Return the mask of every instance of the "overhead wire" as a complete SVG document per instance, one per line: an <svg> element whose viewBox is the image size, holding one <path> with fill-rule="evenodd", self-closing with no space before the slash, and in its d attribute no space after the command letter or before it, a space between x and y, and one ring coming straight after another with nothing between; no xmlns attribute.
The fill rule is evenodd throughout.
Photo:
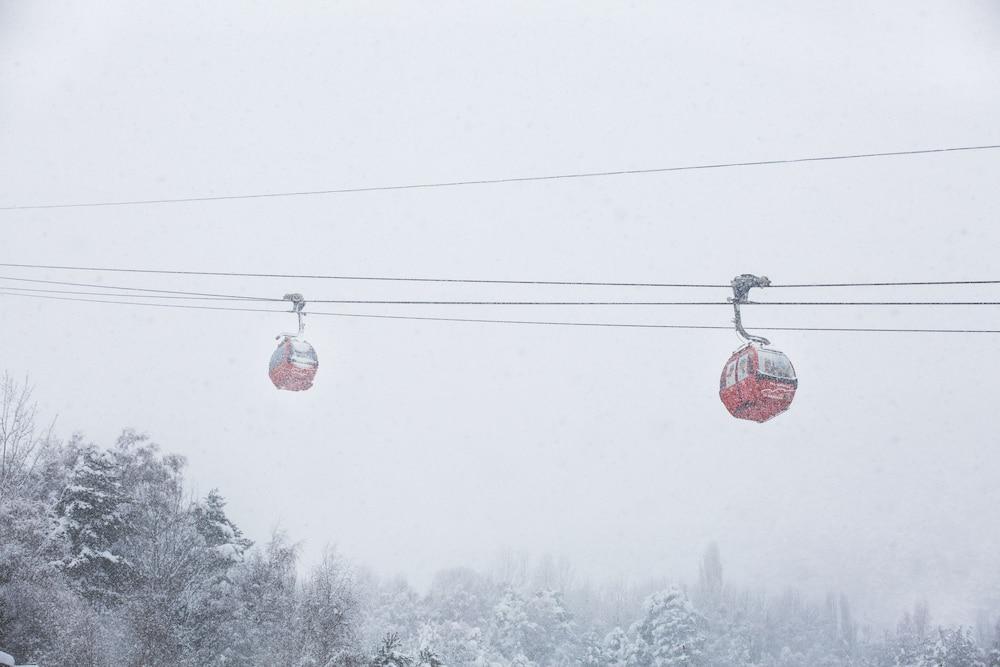
<svg viewBox="0 0 1000 667"><path fill-rule="evenodd" d="M646 323L590 322L443 317L314 311L307 311L307 315L329 316L333 317L425 321L558 326L658 329L717 330L732 330L730 326L716 325L681 325ZM207 306L172 303L154 303L32 294L4 291L0 288L0 296L13 296L63 301L181 309L270 313L289 313L285 310L220 306ZM778 327L754 326L755 329L774 331L831 332L911 333L974 334L1000 334L1000 329L940 328L875 328L853 327Z"/></svg>
<svg viewBox="0 0 1000 667"><path fill-rule="evenodd" d="M571 286L644 287L679 288L729 288L730 284L626 282L555 280L478 279L456 278L369 276L343 275L272 273L147 269L111 267L91 267L77 266L0 263L0 267L97 272L114 272L171 275L289 279L310 279L360 281L415 282L424 283L450 283L520 285Z"/></svg>
<svg viewBox="0 0 1000 667"><path fill-rule="evenodd" d="M88 202L12 205L0 206L1 211L105 207L241 200L294 197L441 188L579 179L632 175L637 175L756 166L767 166L816 162L849 160L991 150L1000 148L1000 143L978 145L829 155L763 160L708 163L649 168L566 173L549 175L491 178L375 186L347 187L309 190L147 199L115 200Z"/></svg>
<svg viewBox="0 0 1000 667"><path fill-rule="evenodd" d="M332 300L316 299L308 299L310 303L369 305L405 305L526 306L731 306L733 302L727 301L472 301L450 300L386 300L336 299ZM771 302L747 301L740 305L761 306L1000 306L1000 302L988 301L867 301L862 302L838 301L805 301L789 302L779 301Z"/></svg>
<svg viewBox="0 0 1000 667"><path fill-rule="evenodd" d="M372 305L517 306L649 306L655 307L670 306L731 306L731 301L522 301L500 300L392 300L370 299L308 299L311 304ZM65 281L38 281L0 276L0 280L27 280L31 282L54 283L59 285L98 288L110 290L130 290L132 294L118 294L110 291L96 292L3 286L2 289L45 294L65 294L85 296L121 297L134 296L163 299L280 302L285 300L276 298L241 295L222 295L200 292L188 292L176 290L147 290L154 293L146 294L147 288L102 285L93 283L76 283ZM1000 306L1000 301L798 301L794 302L780 301L768 302L748 301L740 305L761 306Z"/></svg>
<svg viewBox="0 0 1000 667"><path fill-rule="evenodd" d="M731 283L618 282L596 281L452 278L400 276L374 276L216 271L181 270L175 269L151 269L124 267L108 267L15 263L0 263L0 267L71 271L219 277L239 277L285 279L310 279L360 281L373 281L518 285L631 287L688 288L707 288L730 289ZM817 288L935 286L983 285L1000 284L1000 279L982 280L900 281L821 283L807 283L771 284L769 288ZM79 286L88 286L84 283L67 283Z"/></svg>
<svg viewBox="0 0 1000 667"><path fill-rule="evenodd" d="M281 298L211 293L136 287L132 286L110 285L102 283L85 283L69 281L57 281L41 279L34 279L6 276L0 276L0 280L65 286L94 288L145 293L178 295L186 297L208 297L218 299L281 302Z"/></svg>
<svg viewBox="0 0 1000 667"><path fill-rule="evenodd" d="M888 282L848 283L813 283L791 284L772 284L767 287L788 288L831 288L854 287L882 287L905 286L939 286L1000 284L1000 280L954 280L950 281L910 281Z"/></svg>
<svg viewBox="0 0 1000 667"><path fill-rule="evenodd" d="M213 301L246 301L249 299L220 296L186 296L167 294L140 294L130 293L124 294L112 292L68 290L59 290L39 288L30 288L2 285L0 289L11 291L47 294L61 294L108 297L138 297L150 299L158 299L191 300L198 301L202 300Z"/></svg>

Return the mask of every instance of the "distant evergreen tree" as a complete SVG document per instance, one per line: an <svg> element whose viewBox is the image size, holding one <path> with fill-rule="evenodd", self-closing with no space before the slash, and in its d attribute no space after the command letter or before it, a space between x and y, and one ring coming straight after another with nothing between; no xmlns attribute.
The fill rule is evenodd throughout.
<svg viewBox="0 0 1000 667"><path fill-rule="evenodd" d="M128 500L123 490L117 463L113 455L89 445L81 451L62 495L55 508L56 534L68 541L69 553L61 562L61 567L76 582L83 596L92 601L106 605L121 603L121 594L127 587L132 565L116 548L124 533Z"/></svg>
<svg viewBox="0 0 1000 667"><path fill-rule="evenodd" d="M192 546L196 553L191 554L201 563L200 585L190 587L187 620L188 631L186 641L199 662L208 662L219 653L218 638L222 629L234 615L232 603L232 575L237 565L243 561L244 554L253 542L242 536L242 532L227 516L224 510L225 501L217 490L212 490L205 499L192 505L190 512L194 528L202 540Z"/></svg>
<svg viewBox="0 0 1000 667"><path fill-rule="evenodd" d="M244 538L241 530L229 519L224 510L226 502L217 489L212 489L202 502L195 503L192 509L196 529L204 540L207 548L211 550L213 557L218 560L223 568L241 561L243 553L252 545L252 541Z"/></svg>
<svg viewBox="0 0 1000 667"><path fill-rule="evenodd" d="M428 648L423 648L418 652L417 663L417 667L445 667L445 663L441 661L440 657L435 652Z"/></svg>
<svg viewBox="0 0 1000 667"><path fill-rule="evenodd" d="M986 657L976 644L969 630L960 626L953 629L939 629L938 638L923 657L920 663L920 667L987 667Z"/></svg>
<svg viewBox="0 0 1000 667"><path fill-rule="evenodd" d="M389 633L383 639L375 655L370 662L370 667L410 667L415 662L412 658L403 654L400 650L401 643L399 637L396 633Z"/></svg>
<svg viewBox="0 0 1000 667"><path fill-rule="evenodd" d="M722 601L723 585L723 567L720 552L717 544L713 541L705 550L699 568L699 579L696 591L697 595L696 599L700 609L710 618L716 613Z"/></svg>

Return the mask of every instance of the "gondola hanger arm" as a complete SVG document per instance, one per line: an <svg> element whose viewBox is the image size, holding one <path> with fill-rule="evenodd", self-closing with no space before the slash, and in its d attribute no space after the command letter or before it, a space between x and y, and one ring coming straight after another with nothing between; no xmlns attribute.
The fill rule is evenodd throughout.
<svg viewBox="0 0 1000 667"><path fill-rule="evenodd" d="M301 337L304 331L304 319L305 314L303 310L306 304L303 295L300 293L288 293L283 296L283 300L291 301L292 305L292 311L298 316L298 331L297 336ZM282 334L282 336L292 336L289 334Z"/></svg>
<svg viewBox="0 0 1000 667"><path fill-rule="evenodd" d="M731 284L735 295L727 299L734 305L734 323L737 333L745 340L763 345L769 345L770 341L764 337L752 335L745 330L742 324L740 305L747 303L750 290L755 287L767 287L771 284L769 278L765 276L758 276L751 274L742 274L733 278Z"/></svg>

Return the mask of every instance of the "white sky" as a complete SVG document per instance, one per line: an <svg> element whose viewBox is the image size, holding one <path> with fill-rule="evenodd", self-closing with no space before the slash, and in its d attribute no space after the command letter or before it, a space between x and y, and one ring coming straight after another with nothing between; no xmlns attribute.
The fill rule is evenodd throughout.
<svg viewBox="0 0 1000 667"><path fill-rule="evenodd" d="M259 540L279 521L313 558L327 541L383 574L403 573L420 586L439 568L461 564L487 567L501 549L568 555L583 578L694 577L697 557L710 539L719 541L730 580L747 585L847 591L871 619L887 619L922 595L937 619L968 621L977 607L1000 601L996 409L997 336L772 333L800 372L800 388L791 411L764 426L730 419L717 399L718 372L738 341L730 332L568 328L311 318L306 329L322 360L315 388L302 396L273 390L265 373L275 334L293 326L293 316L125 307L4 297L5 369L30 377L63 436L77 429L108 445L123 426L134 426L190 460L190 476L200 492L219 486L237 523ZM669 166L694 163L1000 143L1000 9L995 2L730 2L726 3L378 3L0 3L0 205L218 195ZM982 152L492 186L153 206L0 212L0 261L258 272L717 283L743 272L767 273L775 282L997 279L999 153ZM724 299L725 291L505 288L253 279L194 279L5 269L0 275L273 296L300 290L307 298ZM746 312L746 325L999 327L996 309L756 309ZM727 309L413 308L398 313L727 325ZM1000 298L998 289L764 291L758 299Z"/></svg>

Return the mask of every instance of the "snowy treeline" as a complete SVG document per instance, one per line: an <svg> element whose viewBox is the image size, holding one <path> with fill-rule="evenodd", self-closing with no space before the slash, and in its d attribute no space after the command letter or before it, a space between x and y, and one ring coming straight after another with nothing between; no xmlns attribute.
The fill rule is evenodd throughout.
<svg viewBox="0 0 1000 667"><path fill-rule="evenodd" d="M725 583L719 550L710 545L702 559L700 579L687 590L657 580L640 586L576 584L568 563L508 557L488 574L460 568L440 572L423 595L401 580L382 580L350 564L331 549L317 566L301 572L296 546L279 531L263 544L253 545L226 514L224 498L217 492L191 499L183 484L184 460L162 452L142 435L126 430L109 450L75 437L63 443L38 430L29 390L5 377L0 399L0 646L23 661L34 661L46 667L270 664L319 667L352 666L510 665L808 667L858 666L881 667L1000 667L1000 636L988 626L936 628L925 605L904 613L896 629L886 632L858 626L843 595L810 601L792 591L772 596L740 590Z"/></svg>

